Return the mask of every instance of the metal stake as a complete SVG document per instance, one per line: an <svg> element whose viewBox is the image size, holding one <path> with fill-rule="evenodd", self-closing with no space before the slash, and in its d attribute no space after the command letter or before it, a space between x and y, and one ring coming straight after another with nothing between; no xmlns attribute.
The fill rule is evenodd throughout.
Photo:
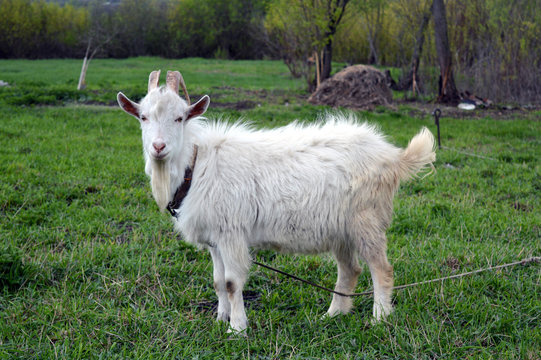
<svg viewBox="0 0 541 360"><path fill-rule="evenodd" d="M432 113L435 119L435 125L437 126L437 130L438 148L440 149L442 148L441 144L440 133L440 124L439 119L441 115L441 110L438 108L436 108Z"/></svg>

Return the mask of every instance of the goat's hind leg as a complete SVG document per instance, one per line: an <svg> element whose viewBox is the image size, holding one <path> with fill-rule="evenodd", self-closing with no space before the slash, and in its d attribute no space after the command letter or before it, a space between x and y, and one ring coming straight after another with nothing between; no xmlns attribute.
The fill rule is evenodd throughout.
<svg viewBox="0 0 541 360"><path fill-rule="evenodd" d="M338 276L334 291L349 294L353 292L357 283L358 277L361 272L361 268L358 261L358 252L354 249L342 249L342 250L334 252L338 270ZM352 307L352 298L341 296L337 294L333 294L333 299L326 315L333 316L348 313Z"/></svg>
<svg viewBox="0 0 541 360"><path fill-rule="evenodd" d="M230 317L231 307L229 301L226 287L225 272L223 260L219 250L215 247L209 248L213 263L213 267L214 287L218 298L217 321L228 322Z"/></svg>
<svg viewBox="0 0 541 360"><path fill-rule="evenodd" d="M372 252L365 257L370 270L373 283L374 291L373 320L375 322L379 322L392 312L391 298L393 286L393 267L388 263L386 252L386 240L383 234L384 245L377 250Z"/></svg>

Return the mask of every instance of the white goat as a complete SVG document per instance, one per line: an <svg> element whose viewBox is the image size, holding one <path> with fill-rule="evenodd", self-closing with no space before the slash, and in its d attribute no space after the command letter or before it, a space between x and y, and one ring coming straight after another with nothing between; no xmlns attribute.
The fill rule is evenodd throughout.
<svg viewBox="0 0 541 360"><path fill-rule="evenodd" d="M167 86L158 87L159 70L150 74L147 94L138 105L119 92L117 98L121 108L138 119L141 123L146 174L151 178L152 193L160 209L170 208L176 229L182 233L186 241L209 250L213 261L214 286L218 297L218 321L230 321L230 328L235 331L245 331L247 323L242 294L251 262L249 248L274 249L282 252L312 254L331 251L338 263L338 278L334 290L345 293L353 292L360 271L359 256L368 263L374 286L373 316L377 322L391 312L391 295L393 284L393 270L387 259L385 232L391 222L394 192L398 189L400 180L408 179L435 160L434 138L426 128L413 138L405 150L391 145L370 125L358 124L352 116L328 115L315 125L293 124L273 130L255 130L243 124L208 123L198 119L207 109L210 99L206 95L191 106L179 71L167 72ZM331 316L351 311L352 299L334 294L327 314ZM187 102L178 95L179 83L184 90Z"/></svg>

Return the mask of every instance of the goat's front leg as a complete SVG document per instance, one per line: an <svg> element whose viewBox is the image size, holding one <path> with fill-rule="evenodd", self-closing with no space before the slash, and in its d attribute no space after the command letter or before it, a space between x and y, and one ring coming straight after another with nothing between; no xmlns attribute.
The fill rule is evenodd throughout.
<svg viewBox="0 0 541 360"><path fill-rule="evenodd" d="M224 265L221 254L217 247L210 247L209 250L212 258L213 264L213 269L214 287L218 298L217 321L221 321L225 322L229 321L229 318L231 310L230 302L229 301L226 287L225 272Z"/></svg>
<svg viewBox="0 0 541 360"><path fill-rule="evenodd" d="M247 318L244 306L242 291L247 278L248 272L251 262L248 249L245 244L240 242L224 249L220 249L225 271L225 285L229 302L231 306L230 319L230 327L229 332L233 331L240 332L244 331L247 327Z"/></svg>

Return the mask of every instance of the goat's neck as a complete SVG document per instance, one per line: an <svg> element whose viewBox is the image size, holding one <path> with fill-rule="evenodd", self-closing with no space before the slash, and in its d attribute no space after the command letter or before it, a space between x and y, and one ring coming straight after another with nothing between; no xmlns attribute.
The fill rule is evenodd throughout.
<svg viewBox="0 0 541 360"><path fill-rule="evenodd" d="M192 142L187 143L184 147L184 150L179 157L180 158L163 161L159 161L151 160L151 166L152 170L151 181L152 194L159 208L163 211L171 200L176 190L184 181L184 174L186 167L190 166L194 152L194 146Z"/></svg>

